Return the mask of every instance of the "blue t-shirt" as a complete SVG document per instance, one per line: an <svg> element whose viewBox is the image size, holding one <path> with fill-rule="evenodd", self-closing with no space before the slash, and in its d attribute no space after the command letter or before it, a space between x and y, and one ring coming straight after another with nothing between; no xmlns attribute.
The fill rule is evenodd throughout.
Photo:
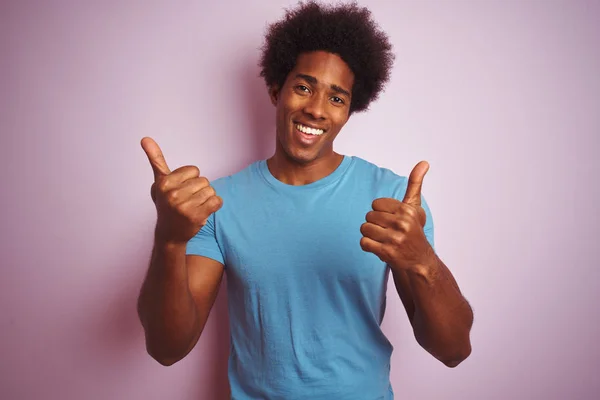
<svg viewBox="0 0 600 400"><path fill-rule="evenodd" d="M318 181L302 186L288 185L278 180L270 173L265 160L257 161L238 173L214 181L212 185L223 200L223 207L209 218L208 222L188 244L187 254L209 257L224 264L227 276L231 342L229 361L229 377L233 400L259 399L364 400L393 399L390 377L390 360L393 347L380 328L384 314L389 267L376 256L362 250L360 227L376 198L390 197L402 200L408 179L357 157L345 156L336 170ZM427 215L425 234L433 247L433 225L429 209L423 198L423 206Z"/></svg>

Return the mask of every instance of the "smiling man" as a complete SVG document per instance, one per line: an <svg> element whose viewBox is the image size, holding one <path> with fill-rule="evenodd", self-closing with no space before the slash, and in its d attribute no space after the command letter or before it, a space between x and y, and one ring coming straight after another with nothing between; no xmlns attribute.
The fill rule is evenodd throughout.
<svg viewBox="0 0 600 400"><path fill-rule="evenodd" d="M353 399L360 400L393 399L390 377L392 346L380 328L385 311L387 283L390 271L419 345L450 368L459 365L471 352L469 337L473 315L454 278L434 250L433 220L420 188L429 164L421 161L406 178L357 157L335 153L332 143L353 113L366 110L386 84L394 57L387 37L372 20L368 10L355 5L323 6L307 3L287 12L285 18L269 27L261 61L262 73L276 112L276 151L270 159L257 161L240 172L209 183L193 165L170 170L158 145L148 137L141 141L155 175L151 193L157 209L155 243L148 272L139 297L138 311L145 330L148 353L163 365L170 365L185 357L197 343L213 305L224 272L227 276L231 339L229 375L232 399Z"/></svg>

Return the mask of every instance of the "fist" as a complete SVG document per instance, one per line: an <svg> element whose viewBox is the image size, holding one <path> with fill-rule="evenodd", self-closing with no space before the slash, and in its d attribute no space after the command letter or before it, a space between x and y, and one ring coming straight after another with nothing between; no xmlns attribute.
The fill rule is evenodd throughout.
<svg viewBox="0 0 600 400"><path fill-rule="evenodd" d="M141 145L148 158L154 174L154 182L151 188L151 196L157 210L156 236L162 240L173 243L186 244L205 225L208 217L222 207L223 202L211 186L207 178L201 177L199 169L194 166L187 166L181 167L171 172L160 148L154 140L147 137L141 140Z"/></svg>
<svg viewBox="0 0 600 400"><path fill-rule="evenodd" d="M360 229L363 236L360 242L361 248L365 251L373 253L395 270L408 270L415 269L428 264L434 252L426 238L423 228L426 221L426 215L424 210L421 206L421 191L423 179L429 167L428 162L421 162L415 166L410 175L406 192L402 201L391 198L384 198L376 199L372 205L372 210L367 213L365 222Z"/></svg>

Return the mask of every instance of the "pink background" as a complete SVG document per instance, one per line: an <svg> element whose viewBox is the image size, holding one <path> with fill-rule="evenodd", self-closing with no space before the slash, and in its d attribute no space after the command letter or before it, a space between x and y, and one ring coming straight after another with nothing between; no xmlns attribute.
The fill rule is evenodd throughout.
<svg viewBox="0 0 600 400"><path fill-rule="evenodd" d="M273 151L274 114L256 66L264 28L294 2L280 0L242 1L156 2L3 1L0 6L0 161L2 165L0 303L0 399L214 399L225 394L228 339L225 291L221 293L202 339L189 357L167 369L145 354L142 329L135 314L135 299L148 263L155 213L149 194L152 172L138 142L144 135L155 137L172 168L195 163L209 179L232 173ZM397 399L593 399L600 391L599 245L600 101L600 1L401 1L365 1L393 42L398 57L388 89L369 113L353 116L337 141L337 151L360 156L404 175L422 158L432 164L423 188L435 215L437 250L454 273L475 311L472 356L456 369L448 369L421 349L414 339L400 302L390 286L390 304L383 327L395 346L391 375Z"/></svg>

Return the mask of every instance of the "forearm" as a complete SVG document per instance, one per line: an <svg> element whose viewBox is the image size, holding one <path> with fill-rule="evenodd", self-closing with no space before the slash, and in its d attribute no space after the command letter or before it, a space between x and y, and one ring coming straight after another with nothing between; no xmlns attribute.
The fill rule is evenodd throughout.
<svg viewBox="0 0 600 400"><path fill-rule="evenodd" d="M429 264L419 267L416 271L408 273L409 282L415 307L413 321L415 336L420 345L438 359L450 367L454 367L464 360L471 353L470 334L473 318L471 307L461 293L450 271L438 257L434 256Z"/></svg>
<svg viewBox="0 0 600 400"><path fill-rule="evenodd" d="M189 352L200 333L199 317L195 303L189 289L185 257L185 245L170 245L157 241L154 246L148 272L142 287L138 301L138 313L145 331L146 345L149 354L158 361L166 365L171 364L182 358Z"/></svg>

